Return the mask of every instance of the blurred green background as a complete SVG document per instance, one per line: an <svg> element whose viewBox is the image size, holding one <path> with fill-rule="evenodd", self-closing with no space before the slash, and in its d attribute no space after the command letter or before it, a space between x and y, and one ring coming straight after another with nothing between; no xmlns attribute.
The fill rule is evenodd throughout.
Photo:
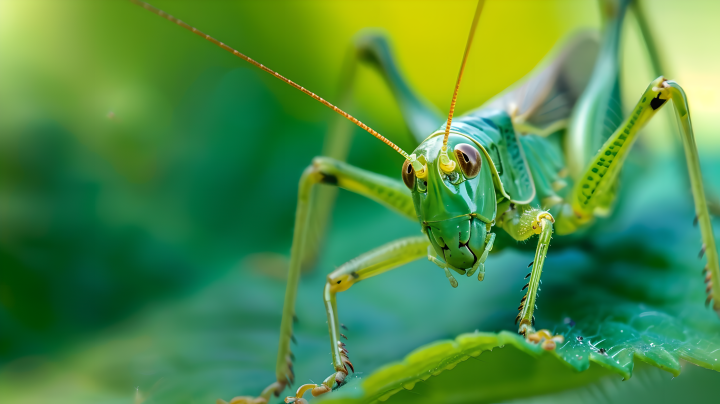
<svg viewBox="0 0 720 404"><path fill-rule="evenodd" d="M0 393L16 402L133 402L213 402L214 398L255 393L272 380L284 283L282 276L291 238L298 179L302 171L319 152L333 113L300 93L186 31L126 1L0 0L0 355ZM152 4L220 39L329 100L337 93L341 63L354 34L366 27L380 27L391 37L400 66L412 84L442 111L447 110L475 1L183 1L155 0ZM482 284L467 282L451 291L442 273L425 262L413 264L356 288L339 298L341 316L351 329L355 365L367 373L427 342L476 329L513 329L514 307L528 254L507 250L489 259L487 280ZM460 112L479 105L528 73L559 39L579 29L600 27L596 1L487 1L458 101ZM700 1L644 1L670 77L682 84L689 96L707 187L718 196L720 99L716 87L720 58L713 45L720 40L720 2ZM355 195L340 193L329 236L316 270L302 280L298 306L298 377L321 379L329 374L326 329L321 297L324 274L345 261L384 242L416 232L418 227ZM645 184L643 202L662 212L661 200L678 211L684 224L692 218L684 171L666 109L649 127L626 176L628 184ZM407 150L415 147L388 90L374 70L360 68L350 112ZM622 87L627 108L653 78L632 17L625 25ZM359 130L353 140L349 162L397 178L402 157ZM626 188L627 212L651 213ZM628 230L637 216L627 213L624 230L632 237L648 228ZM474 308L454 316L442 315L449 306ZM675 257L680 260L696 257L692 250ZM713 376L691 369L700 381ZM692 291L703 289L699 275Z"/></svg>

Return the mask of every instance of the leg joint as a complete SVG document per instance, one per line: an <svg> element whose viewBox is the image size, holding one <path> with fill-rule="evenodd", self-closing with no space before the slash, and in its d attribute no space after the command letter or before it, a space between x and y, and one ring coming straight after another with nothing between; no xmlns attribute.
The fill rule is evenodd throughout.
<svg viewBox="0 0 720 404"><path fill-rule="evenodd" d="M337 175L337 169L336 165L337 161L331 158L318 156L314 158L311 165L306 170L306 174L311 178L313 182L336 186L338 186L339 181Z"/></svg>
<svg viewBox="0 0 720 404"><path fill-rule="evenodd" d="M331 293L343 292L351 287L355 283L358 276L356 272L337 274L334 272L329 274L327 278L327 287Z"/></svg>

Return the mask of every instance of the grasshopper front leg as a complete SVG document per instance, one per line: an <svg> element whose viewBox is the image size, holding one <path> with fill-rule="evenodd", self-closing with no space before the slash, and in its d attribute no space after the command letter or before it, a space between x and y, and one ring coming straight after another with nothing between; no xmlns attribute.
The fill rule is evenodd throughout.
<svg viewBox="0 0 720 404"><path fill-rule="evenodd" d="M500 217L498 223L510 236L519 241L525 240L534 235L539 235L537 246L531 272L525 277L530 279L523 288L526 292L518 308L519 312L514 323L519 324L518 333L524 335L529 341L537 343L542 342L544 348L550 350L555 348L555 342L562 342L562 336L552 336L546 329L535 333L534 325L535 321L533 313L536 306L537 296L540 289L542 270L552 236L554 219L552 215L543 210L520 205L509 210Z"/></svg>

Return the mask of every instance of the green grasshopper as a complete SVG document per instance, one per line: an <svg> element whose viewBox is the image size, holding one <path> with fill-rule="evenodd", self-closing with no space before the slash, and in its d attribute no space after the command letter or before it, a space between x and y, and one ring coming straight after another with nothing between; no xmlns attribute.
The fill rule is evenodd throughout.
<svg viewBox="0 0 720 404"><path fill-rule="evenodd" d="M290 346L298 282L302 267L317 253L317 246L307 241L309 232L323 227L332 198L328 193L313 196L316 184L334 185L367 197L420 224L422 235L395 240L345 263L327 276L323 297L325 303L332 353L333 372L320 384L304 384L284 402L307 403L303 396L309 389L314 397L342 385L353 367L341 331L336 302L337 293L345 291L355 283L424 257L441 268L453 288L459 285L454 275L476 276L480 282L485 278L484 264L497 238L493 228L502 228L497 240L512 238L520 242L538 234L535 256L516 319L519 334L551 351L562 337L534 328L534 316L542 269L553 232L560 237L588 227L595 217L609 215L616 195L618 175L640 129L671 99L678 120L703 244L701 252L708 256L705 271L707 302L720 314L720 290L712 286L720 283L720 266L704 192L687 99L680 85L661 76L649 84L628 117L623 120L620 102L618 55L622 23L628 8L633 7L655 69L662 71L642 9L630 0L603 1L606 23L600 39L582 34L567 42L551 63L477 109L453 120L456 99L474 34L485 1L478 1L447 120L410 87L395 63L387 37L374 33L361 34L355 44L356 62L366 61L379 70L394 94L408 126L420 145L410 154L341 109L236 50L140 0L130 0L199 35L314 98L392 147L405 158L401 171L402 181L391 179L343 163L347 151L338 145L328 153L337 157L316 157L301 177L276 368L277 380L262 391L259 397L235 397L230 403L265 403L295 381Z"/></svg>

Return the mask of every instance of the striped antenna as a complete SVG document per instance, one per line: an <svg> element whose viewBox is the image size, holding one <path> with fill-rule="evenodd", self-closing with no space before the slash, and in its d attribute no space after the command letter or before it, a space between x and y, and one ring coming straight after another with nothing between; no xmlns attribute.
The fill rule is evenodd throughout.
<svg viewBox="0 0 720 404"><path fill-rule="evenodd" d="M452 166L451 171L454 169L454 163L447 158L447 144L452 120L455 108L459 87L464 71L464 70L476 29L484 4L484 0L479 0L476 9L467 41L465 50L462 62L455 87L451 103L443 141L443 144L441 158L441 164L447 166ZM448 160L446 165L444 160ZM445 159L442 158L444 154Z"/></svg>
<svg viewBox="0 0 720 404"><path fill-rule="evenodd" d="M412 161L412 157L392 142L368 126L344 111L312 92L267 67L242 53L225 44L161 10L154 7L149 4L139 0L129 0L132 2L152 12L157 15L178 25L198 35L251 64L257 67L306 94L344 117L371 134L392 148L399 153L406 159Z"/></svg>

